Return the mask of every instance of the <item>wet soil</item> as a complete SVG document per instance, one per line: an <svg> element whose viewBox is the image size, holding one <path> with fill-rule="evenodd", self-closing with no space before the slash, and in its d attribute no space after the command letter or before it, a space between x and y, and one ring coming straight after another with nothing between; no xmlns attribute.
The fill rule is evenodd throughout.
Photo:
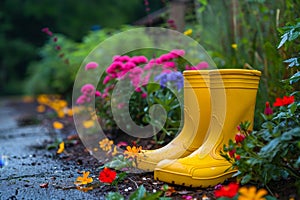
<svg viewBox="0 0 300 200"><path fill-rule="evenodd" d="M17 101L7 105L16 111L20 112L17 121L19 127L26 127L37 124L47 129L49 137L42 142L35 145L31 145L32 148L39 152L35 157L31 157L32 161L29 165L35 162L34 167L37 167L40 159L39 155L46 155L47 159L51 160L60 165L57 169L61 170L60 175L47 174L43 175L45 181L38 181L40 190L47 188L64 192L71 191L78 191L78 190L72 182L76 180L76 177L81 176L83 171L90 171L94 181L91 185L93 189L89 191L79 191L84 194L83 196L70 193L70 198L61 197L56 199L82 199L82 197L92 199L103 199L110 192L118 191L127 198L139 186L143 185L149 193L160 191L166 183L154 180L152 172L138 173L130 173L118 184L118 188L108 185L100 184L97 178L101 169L102 163L92 156L82 143L76 132L72 118L57 119L54 114L48 113L40 114L35 111L36 103L25 103ZM191 196L197 199L206 199L202 197L207 197L212 200L215 199L213 192L215 188L192 188L168 184L175 189L170 193L165 194L173 199L183 199L183 196ZM290 185L291 180L287 180L274 183L271 189L279 199L289 199L289 197L296 197L296 188ZM125 141L129 143L145 146L150 149L159 147L151 139L147 140L136 140L136 138L127 137L116 137L112 131L107 131L108 137L118 141ZM58 143L57 139L66 141L65 148L65 152L61 154L56 153ZM56 120L62 121L65 125L63 129L58 131L52 128L52 122ZM225 184L234 180L234 179L226 181ZM42 164L41 167L48 167ZM54 166L48 165L49 168Z"/></svg>

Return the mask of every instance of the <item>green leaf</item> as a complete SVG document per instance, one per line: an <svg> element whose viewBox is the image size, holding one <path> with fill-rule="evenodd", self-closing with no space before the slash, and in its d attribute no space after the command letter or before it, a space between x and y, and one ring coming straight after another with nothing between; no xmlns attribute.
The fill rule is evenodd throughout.
<svg viewBox="0 0 300 200"><path fill-rule="evenodd" d="M269 159L273 159L276 154L279 152L275 150L278 148L278 144L280 143L280 138L276 138L276 139L271 140L268 144L263 147L259 153L260 156L267 155Z"/></svg>
<svg viewBox="0 0 300 200"><path fill-rule="evenodd" d="M283 46L283 45L288 39L288 33L286 33L280 37L282 38L280 42L280 43L277 48L279 49L279 48Z"/></svg>
<svg viewBox="0 0 300 200"><path fill-rule="evenodd" d="M105 197L106 200L124 200L125 199L120 193L116 192L109 192Z"/></svg>
<svg viewBox="0 0 300 200"><path fill-rule="evenodd" d="M159 200L172 200L172 198L168 197L160 197ZM148 199L147 198L147 200L148 200Z"/></svg>
<svg viewBox="0 0 300 200"><path fill-rule="evenodd" d="M265 196L266 200L276 200L278 199L272 196L268 195L269 196Z"/></svg>
<svg viewBox="0 0 300 200"><path fill-rule="evenodd" d="M160 89L160 85L155 83L150 83L152 84L148 84L147 87L147 93L149 94L154 92Z"/></svg>
<svg viewBox="0 0 300 200"><path fill-rule="evenodd" d="M137 190L130 195L129 200L142 200L146 195L146 190L144 186L142 184Z"/></svg>
<svg viewBox="0 0 300 200"><path fill-rule="evenodd" d="M299 168L300 166L300 156L299 156L296 162L294 167L297 168Z"/></svg>
<svg viewBox="0 0 300 200"><path fill-rule="evenodd" d="M290 85L291 84L293 84L299 81L300 79L300 71L298 71L298 72L294 74L294 75L289 78Z"/></svg>
<svg viewBox="0 0 300 200"><path fill-rule="evenodd" d="M294 57L295 58L291 58L283 61L285 63L289 63L288 67L289 65L289 67L298 66L300 65L298 61L298 58Z"/></svg>
<svg viewBox="0 0 300 200"><path fill-rule="evenodd" d="M160 199L165 197L159 197L161 196L163 192L161 191L151 194L148 193L144 199L151 200L155 200Z"/></svg>
<svg viewBox="0 0 300 200"><path fill-rule="evenodd" d="M252 175L250 174L245 175L241 180L241 183L242 185L247 183L252 179Z"/></svg>

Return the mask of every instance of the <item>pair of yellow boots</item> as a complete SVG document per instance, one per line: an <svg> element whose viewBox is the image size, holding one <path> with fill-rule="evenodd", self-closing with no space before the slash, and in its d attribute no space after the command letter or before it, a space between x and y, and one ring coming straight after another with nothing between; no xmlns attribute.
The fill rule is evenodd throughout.
<svg viewBox="0 0 300 200"><path fill-rule="evenodd" d="M178 136L165 146L161 148L153 150L145 150L137 157L138 168L148 171L154 171L154 175L155 179L169 183L191 187L207 187L216 185L223 182L234 174L237 170L226 171L231 165L218 154L224 145L228 143L229 139L234 139L237 132L236 128L241 122L248 121L253 121L257 90L261 73L256 70L234 69L222 69L220 70L196 70L184 71L184 125Z"/></svg>

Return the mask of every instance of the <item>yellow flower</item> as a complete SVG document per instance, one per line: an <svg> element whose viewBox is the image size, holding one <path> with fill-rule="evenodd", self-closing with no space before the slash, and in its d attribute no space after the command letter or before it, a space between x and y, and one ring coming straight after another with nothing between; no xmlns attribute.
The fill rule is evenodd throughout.
<svg viewBox="0 0 300 200"><path fill-rule="evenodd" d="M73 115L73 110L68 108L67 108L66 112L69 117L72 117Z"/></svg>
<svg viewBox="0 0 300 200"><path fill-rule="evenodd" d="M94 121L92 120L85 120L87 121L83 121L83 126L86 128L90 128L94 126Z"/></svg>
<svg viewBox="0 0 300 200"><path fill-rule="evenodd" d="M76 186L76 189L81 191L84 192L88 192L89 190L93 190L93 187L86 187Z"/></svg>
<svg viewBox="0 0 300 200"><path fill-rule="evenodd" d="M192 35L192 31L193 33L192 29L189 29L185 31L184 34L184 35L188 36Z"/></svg>
<svg viewBox="0 0 300 200"><path fill-rule="evenodd" d="M81 177L82 176L77 177L76 181L73 183L76 185L85 185L89 183L93 182L93 178L89 177L88 177L90 173L91 172L87 172L83 171L83 176Z"/></svg>
<svg viewBox="0 0 300 200"><path fill-rule="evenodd" d="M105 151L107 151L111 150L113 143L113 141L108 139L109 138L104 138L106 139L101 140L99 143L101 149Z"/></svg>
<svg viewBox="0 0 300 200"><path fill-rule="evenodd" d="M236 43L235 43L230 46L234 49L238 49L236 48L238 47Z"/></svg>
<svg viewBox="0 0 300 200"><path fill-rule="evenodd" d="M45 111L46 109L47 108L43 105L39 105L39 107L38 105L36 109L38 113L39 112L40 113Z"/></svg>
<svg viewBox="0 0 300 200"><path fill-rule="evenodd" d="M57 110L57 113L56 111L58 118L64 118L65 114L62 110Z"/></svg>
<svg viewBox="0 0 300 200"><path fill-rule="evenodd" d="M59 145L59 149L57 151L58 154L62 153L64 151L65 147L64 141L63 143L62 141Z"/></svg>
<svg viewBox="0 0 300 200"><path fill-rule="evenodd" d="M48 96L43 94L44 95L39 95L37 98L38 103L41 104L48 104L50 100L49 100Z"/></svg>
<svg viewBox="0 0 300 200"><path fill-rule="evenodd" d="M131 147L129 146L126 147L127 150L124 151L124 154L126 158L131 158L129 157L134 158L138 155L137 154L141 152L142 148L141 146L137 148L136 146Z"/></svg>
<svg viewBox="0 0 300 200"><path fill-rule="evenodd" d="M54 122L53 123L53 127L56 129L60 129L64 128L64 125L61 123L57 121L56 121Z"/></svg>
<svg viewBox="0 0 300 200"><path fill-rule="evenodd" d="M112 153L112 156L114 156L119 153L117 149L117 145L116 147L115 145Z"/></svg>
<svg viewBox="0 0 300 200"><path fill-rule="evenodd" d="M265 189L261 189L257 191L256 187L252 186L248 188L244 187L241 187L239 190L240 196L239 194L238 200L265 200L264 196L268 193L267 192Z"/></svg>

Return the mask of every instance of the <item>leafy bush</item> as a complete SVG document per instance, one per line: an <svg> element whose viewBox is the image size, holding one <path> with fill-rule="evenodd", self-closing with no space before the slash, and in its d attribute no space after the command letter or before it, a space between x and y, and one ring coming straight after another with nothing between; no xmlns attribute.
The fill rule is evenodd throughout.
<svg viewBox="0 0 300 200"><path fill-rule="evenodd" d="M76 74L80 66L84 59L91 51L95 46L106 39L112 35L110 34L123 30L125 30L129 27L123 26L125 27L118 30L104 29L96 31L91 31L88 35L83 38L81 43L69 39L65 36L60 34L53 34L49 29L46 33L49 37L48 41L40 50L41 60L32 62L29 67L27 81L25 86L25 90L27 94L55 93L55 94L59 93L67 98L71 98L71 95Z"/></svg>
<svg viewBox="0 0 300 200"><path fill-rule="evenodd" d="M171 136L169 139L173 138L182 124L182 114L183 94L182 90L183 86L183 80L182 71L187 68L194 69L207 68L209 63L203 62L198 65L193 67L187 66L187 62L182 58L186 51L174 49L170 52L165 53L149 60L144 55L147 51L142 51L143 55L130 56L126 55L120 56L114 56L112 63L106 70L105 76L101 78L103 84L99 84L97 93L96 106L99 117L102 121L102 126L106 129L115 129L119 128L123 130L127 130L132 133L137 132L141 135L144 133L149 137L153 135L156 142L161 143L165 142L166 136ZM87 87L91 87L91 91L95 92L95 88L90 84L85 84L81 89L81 93L77 100L77 104L84 104L90 102L89 93L84 92ZM162 130L158 138L156 133L161 130ZM94 62L90 62L85 66L88 67ZM149 124L152 126L148 128L143 127ZM161 105L158 108L157 104Z"/></svg>
<svg viewBox="0 0 300 200"><path fill-rule="evenodd" d="M233 168L238 168L238 177L241 178L241 183L245 184L251 181L268 185L274 181L278 181L284 179L289 179L295 182L300 188L300 152L300 120L299 122L300 112L299 91L295 88L293 93L289 96L285 96L282 98L277 98L273 105L276 109L272 110L267 101L266 106L263 116L264 120L260 130L251 133L248 131L249 123L247 122L240 124L239 131L235 138L235 142L230 140L228 145L225 145L221 154L225 159L231 163ZM288 45L294 45L299 46L296 40L300 38L299 22L295 25L291 25L283 28L284 32L279 48L289 41L294 43ZM296 68L296 71L299 70L298 57L295 57L285 60L289 67ZM298 72L294 73L287 81L283 81L283 84L295 84L299 81Z"/></svg>
<svg viewBox="0 0 300 200"><path fill-rule="evenodd" d="M257 108L255 112L255 119L254 128L258 129L263 120L260 116L260 111L263 110L264 102L269 101L274 101L276 97L286 95L285 91L290 88L283 88L280 80L287 78L292 70L284 67L283 60L292 53L291 49L287 51L283 48L277 51L275 46L279 44L278 27L282 26L286 21L291 21L300 16L299 2L292 0L283 1L279 0L262 0L232 1L222 0L218 1L208 0L198 0L196 5L197 11L193 17L189 15L187 27L193 29L192 37L198 41L208 51L218 68L252 68L260 70L262 73L259 89L257 96Z"/></svg>

